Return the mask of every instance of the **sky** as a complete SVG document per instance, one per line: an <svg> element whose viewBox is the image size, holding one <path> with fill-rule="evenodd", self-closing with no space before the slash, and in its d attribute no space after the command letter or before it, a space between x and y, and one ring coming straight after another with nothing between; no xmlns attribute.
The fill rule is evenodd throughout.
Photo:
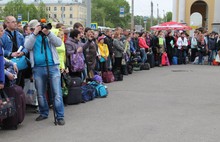
<svg viewBox="0 0 220 142"><path fill-rule="evenodd" d="M157 5L158 3L159 10L159 14L162 18L164 14L164 13L168 12L172 12L172 4L173 6L172 2L173 0L134 0L134 15L149 16L151 15L151 1L153 2L154 15L156 18L157 14ZM125 0L128 1L131 6L131 0ZM164 12L163 11L164 9Z"/></svg>

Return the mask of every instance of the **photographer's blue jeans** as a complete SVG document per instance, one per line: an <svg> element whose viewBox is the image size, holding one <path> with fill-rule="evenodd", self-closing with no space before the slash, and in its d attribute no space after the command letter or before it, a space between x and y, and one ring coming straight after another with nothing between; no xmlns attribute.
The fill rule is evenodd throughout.
<svg viewBox="0 0 220 142"><path fill-rule="evenodd" d="M141 55L142 61L142 63L145 63L147 60L147 55L145 51L145 48L140 48Z"/></svg>
<svg viewBox="0 0 220 142"><path fill-rule="evenodd" d="M34 67L33 69L33 73L35 81L35 85L37 90L39 107L40 113L40 115L47 117L48 117L49 113L49 109L46 97L47 85L48 78L47 67ZM60 119L64 117L64 107L62 95L61 84L61 77L60 70L58 65L53 65L55 66L49 66L50 81L50 85L52 93L54 100L54 106L52 107L55 107L56 119Z"/></svg>

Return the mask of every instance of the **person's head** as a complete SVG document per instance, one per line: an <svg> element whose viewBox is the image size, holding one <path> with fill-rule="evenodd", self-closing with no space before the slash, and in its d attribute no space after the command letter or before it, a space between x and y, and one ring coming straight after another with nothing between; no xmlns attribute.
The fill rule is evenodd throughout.
<svg viewBox="0 0 220 142"><path fill-rule="evenodd" d="M126 39L129 43L131 39L131 35L129 33L126 37Z"/></svg>
<svg viewBox="0 0 220 142"><path fill-rule="evenodd" d="M88 27L86 27L85 30L85 34L86 38L89 38L90 37L92 33L92 29Z"/></svg>
<svg viewBox="0 0 220 142"><path fill-rule="evenodd" d="M59 29L66 30L66 28L63 23L57 23L56 25L56 29Z"/></svg>
<svg viewBox="0 0 220 142"><path fill-rule="evenodd" d="M40 22L36 19L31 20L28 24L28 26L29 26L31 31L34 31L35 28L40 25Z"/></svg>
<svg viewBox="0 0 220 142"><path fill-rule="evenodd" d="M76 30L71 30L70 35L71 38L75 39L80 40L80 31L79 31L75 29Z"/></svg>
<svg viewBox="0 0 220 142"><path fill-rule="evenodd" d="M145 37L147 35L143 32L141 32L140 34L139 32L139 37Z"/></svg>
<svg viewBox="0 0 220 142"><path fill-rule="evenodd" d="M106 35L110 37L112 36L112 30L111 29L107 29L105 32Z"/></svg>
<svg viewBox="0 0 220 142"><path fill-rule="evenodd" d="M7 27L7 28L9 31L13 31L17 29L17 25L16 18L13 16L7 16L5 19L5 23Z"/></svg>
<svg viewBox="0 0 220 142"><path fill-rule="evenodd" d="M2 24L0 24L0 39L4 33L4 28Z"/></svg>
<svg viewBox="0 0 220 142"><path fill-rule="evenodd" d="M32 31L31 31L29 26L28 25L27 23L23 28L24 34L27 35L31 34Z"/></svg>
<svg viewBox="0 0 220 142"><path fill-rule="evenodd" d="M104 36L100 36L98 39L98 42L102 44L104 43L104 39L105 37Z"/></svg>
<svg viewBox="0 0 220 142"><path fill-rule="evenodd" d="M121 33L116 31L114 34L114 38L119 39L120 39L121 35L119 34Z"/></svg>
<svg viewBox="0 0 220 142"><path fill-rule="evenodd" d="M84 32L84 28L82 24L78 22L73 25L73 30L75 30L75 29L81 32L82 34Z"/></svg>
<svg viewBox="0 0 220 142"><path fill-rule="evenodd" d="M63 40L64 36L64 33L62 29L59 29L58 35L57 36Z"/></svg>
<svg viewBox="0 0 220 142"><path fill-rule="evenodd" d="M181 32L181 36L182 38L186 37L186 36L185 32Z"/></svg>

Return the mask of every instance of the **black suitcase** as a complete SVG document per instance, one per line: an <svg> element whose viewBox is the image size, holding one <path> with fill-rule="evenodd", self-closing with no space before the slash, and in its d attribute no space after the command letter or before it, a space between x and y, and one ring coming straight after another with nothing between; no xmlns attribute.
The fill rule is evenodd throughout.
<svg viewBox="0 0 220 142"><path fill-rule="evenodd" d="M140 68L142 70L150 70L150 64L148 63L143 63L145 64L141 63Z"/></svg>
<svg viewBox="0 0 220 142"><path fill-rule="evenodd" d="M72 77L71 79L73 80L71 81L72 83L71 87L78 87L82 85L82 79L79 77Z"/></svg>
<svg viewBox="0 0 220 142"><path fill-rule="evenodd" d="M68 95L66 100L68 105L71 105L78 104L82 103L82 91L81 86L77 86L79 87L72 87L68 89Z"/></svg>
<svg viewBox="0 0 220 142"><path fill-rule="evenodd" d="M124 75L128 75L127 65L122 65L121 69L122 71L123 76Z"/></svg>
<svg viewBox="0 0 220 142"><path fill-rule="evenodd" d="M17 85L14 85L10 87L5 87L4 89L6 93L8 96L9 97L13 97L15 98L16 112L14 116L7 118L2 121L3 129L17 129L17 126L21 123L23 122L25 115L26 106L25 97L25 93L24 93L22 88L21 87Z"/></svg>
<svg viewBox="0 0 220 142"><path fill-rule="evenodd" d="M149 63L151 68L155 67L155 63L154 54L152 53L148 53L147 56L147 63Z"/></svg>
<svg viewBox="0 0 220 142"><path fill-rule="evenodd" d="M120 70L118 70L114 71L115 82L116 81L123 81L123 75Z"/></svg>
<svg viewBox="0 0 220 142"><path fill-rule="evenodd" d="M130 65L127 65L128 74L132 74L133 72L133 66L129 64Z"/></svg>

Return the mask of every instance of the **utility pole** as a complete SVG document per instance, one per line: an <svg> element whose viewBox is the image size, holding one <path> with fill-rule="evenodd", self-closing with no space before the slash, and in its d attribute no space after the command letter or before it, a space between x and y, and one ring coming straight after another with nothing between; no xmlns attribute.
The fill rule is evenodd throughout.
<svg viewBox="0 0 220 142"><path fill-rule="evenodd" d="M134 0L132 0L132 5L131 6L132 10L131 15L131 33L133 31L134 27Z"/></svg>
<svg viewBox="0 0 220 142"><path fill-rule="evenodd" d="M157 16L158 26L159 24L159 8L157 3Z"/></svg>
<svg viewBox="0 0 220 142"><path fill-rule="evenodd" d="M87 0L86 4L87 2L87 14L86 23L86 27L91 27L91 0Z"/></svg>
<svg viewBox="0 0 220 142"><path fill-rule="evenodd" d="M153 25L153 2L151 0L151 28Z"/></svg>

